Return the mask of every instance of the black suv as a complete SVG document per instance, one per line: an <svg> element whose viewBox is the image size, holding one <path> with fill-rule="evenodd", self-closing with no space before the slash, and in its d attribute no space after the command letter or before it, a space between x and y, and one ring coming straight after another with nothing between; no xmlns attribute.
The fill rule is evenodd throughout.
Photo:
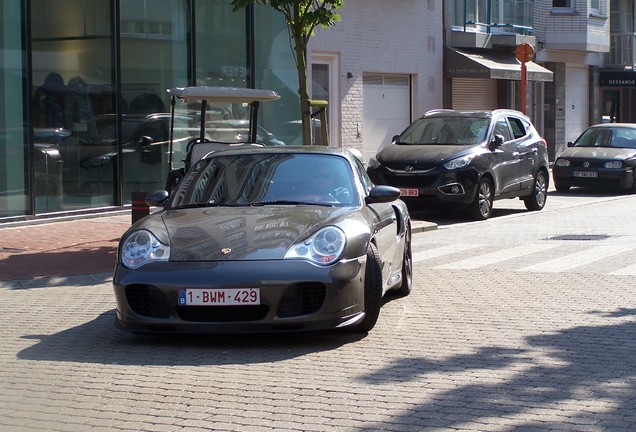
<svg viewBox="0 0 636 432"><path fill-rule="evenodd" d="M527 116L515 110L503 109L488 111L460 111L443 109L430 111L410 125L387 146L382 149L368 162L367 170L374 183L399 187L402 192L402 198L412 210L424 209L431 202L467 207L470 217L476 220L484 220L491 216L494 200L506 198L522 198L528 210L541 210L545 205L549 180L547 144L537 131Z"/></svg>

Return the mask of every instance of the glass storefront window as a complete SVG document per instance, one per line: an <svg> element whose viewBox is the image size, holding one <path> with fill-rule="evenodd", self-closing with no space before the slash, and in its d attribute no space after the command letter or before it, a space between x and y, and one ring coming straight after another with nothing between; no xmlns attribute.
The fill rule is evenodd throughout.
<svg viewBox="0 0 636 432"><path fill-rule="evenodd" d="M241 10L234 12L231 3L226 0L195 0L196 28L196 85L238 87L244 88L248 86L247 77L248 72L247 57L247 36L245 18L245 12Z"/></svg>
<svg viewBox="0 0 636 432"><path fill-rule="evenodd" d="M256 6L254 22L255 44L255 87L267 89L276 91L281 97L278 101L263 106L263 115L259 114L259 123L266 129L287 145L303 145L302 128L300 117L300 101L298 91L299 85L296 64L286 23L282 14L267 6Z"/></svg>
<svg viewBox="0 0 636 432"><path fill-rule="evenodd" d="M181 145L193 136L193 119L198 124L197 113L176 118L175 139L179 143L173 156L168 152L170 99L167 88L197 85L264 88L277 91L282 99L260 106L258 138L268 145L301 144L298 86L295 63L284 18L267 6L255 6L235 12L228 0L30 0L6 0L0 4L1 19L0 118L0 218L104 208L130 204L133 192L148 192L165 187L170 169L183 166L184 150ZM234 116L232 127L240 132L244 124ZM27 55L32 67L29 71L23 63ZM25 34L31 38L23 48ZM24 21L15 19L25 12ZM232 106L232 112L245 108ZM246 28L252 21L255 28Z"/></svg>
<svg viewBox="0 0 636 432"><path fill-rule="evenodd" d="M19 0L11 0L0 2L0 217L20 216L29 212L29 204L27 182L27 146L25 142L23 90L22 78L23 74L21 33L20 26L15 25L16 17L21 16ZM42 159L46 159L46 155L41 155ZM37 163L42 161L39 157Z"/></svg>
<svg viewBox="0 0 636 432"><path fill-rule="evenodd" d="M165 187L170 167L169 147L170 99L167 88L187 85L186 0L128 0L121 3L121 85L122 91L120 102L122 112L121 121L121 137L123 161L123 192L122 200L124 204L131 203L133 192L151 192ZM112 117L105 125L104 132L114 138L116 117ZM175 168L183 164L183 155L178 153L172 159ZM176 132L186 130L189 126L178 123ZM183 141L175 136L176 143Z"/></svg>
<svg viewBox="0 0 636 432"><path fill-rule="evenodd" d="M113 160L116 156L116 143L112 139L102 140L98 126L104 117L113 115L115 93L112 76L111 0L58 0L54 2L43 0L31 0L31 20L33 77L34 143L36 150L43 148L50 152L57 151L57 159L53 160L55 172L42 186L36 181L36 213L115 205Z"/></svg>

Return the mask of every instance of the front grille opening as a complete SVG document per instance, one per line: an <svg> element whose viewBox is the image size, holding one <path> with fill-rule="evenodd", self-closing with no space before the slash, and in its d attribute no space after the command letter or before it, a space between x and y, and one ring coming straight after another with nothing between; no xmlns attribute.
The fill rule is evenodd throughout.
<svg viewBox="0 0 636 432"><path fill-rule="evenodd" d="M136 314L156 318L169 318L171 309L166 298L157 287L141 284L127 285L125 291L126 299L129 306Z"/></svg>
<svg viewBox="0 0 636 432"><path fill-rule="evenodd" d="M614 236L603 234L568 234L566 235L559 235L547 238L546 240L554 240L561 241L559 240L572 241L594 241L605 240Z"/></svg>
<svg viewBox="0 0 636 432"><path fill-rule="evenodd" d="M319 310L322 306L325 300L326 294L326 288L324 284L320 283L300 283L287 288L284 293L279 304L277 314L281 318L287 318L305 315L313 313Z"/></svg>

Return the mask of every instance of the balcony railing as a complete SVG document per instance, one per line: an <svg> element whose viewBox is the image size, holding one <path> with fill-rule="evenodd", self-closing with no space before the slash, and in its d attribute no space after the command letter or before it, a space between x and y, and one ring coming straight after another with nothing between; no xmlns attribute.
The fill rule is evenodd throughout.
<svg viewBox="0 0 636 432"><path fill-rule="evenodd" d="M524 35L531 35L535 32L532 25L533 19L533 4L532 0L514 0L510 1L496 0L489 0L485 1L475 0L454 0L455 11L454 28L461 29L465 32L506 33L512 33Z"/></svg>
<svg viewBox="0 0 636 432"><path fill-rule="evenodd" d="M620 34L610 34L610 48L609 57L607 60L606 65L612 67L618 67L622 68L626 67L636 68L636 33L624 33Z"/></svg>

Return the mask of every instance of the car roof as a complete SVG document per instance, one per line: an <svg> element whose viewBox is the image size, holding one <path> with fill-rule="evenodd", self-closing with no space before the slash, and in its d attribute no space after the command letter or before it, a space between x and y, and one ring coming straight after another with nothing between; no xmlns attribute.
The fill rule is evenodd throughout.
<svg viewBox="0 0 636 432"><path fill-rule="evenodd" d="M600 124L596 124L589 127L591 128L614 128L619 127L636 129L636 123L604 123Z"/></svg>
<svg viewBox="0 0 636 432"><path fill-rule="evenodd" d="M484 110L464 110L442 109L434 109L426 112L422 118L441 117L464 117L491 118L500 114L515 115L524 118L528 117L521 112L516 110L508 109Z"/></svg>
<svg viewBox="0 0 636 432"><path fill-rule="evenodd" d="M213 157L217 155L246 155L263 153L290 154L318 154L342 156L348 158L358 157L355 152L347 148L339 148L323 146L305 146L301 145L297 146L290 146L272 147L268 146L264 147L256 147L248 145L243 146L239 145L226 148L211 153L206 157Z"/></svg>
<svg viewBox="0 0 636 432"><path fill-rule="evenodd" d="M256 101L273 101L281 98L274 90L227 87L195 86L193 87L176 87L167 89L167 92L181 99L190 100L205 100L216 103L250 103Z"/></svg>

